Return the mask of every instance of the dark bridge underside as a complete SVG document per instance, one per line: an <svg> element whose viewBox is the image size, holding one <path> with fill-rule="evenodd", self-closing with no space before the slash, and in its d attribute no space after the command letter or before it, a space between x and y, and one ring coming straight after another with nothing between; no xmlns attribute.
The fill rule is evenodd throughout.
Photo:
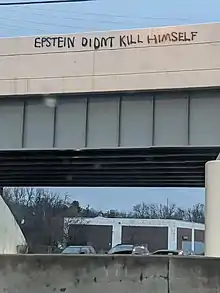
<svg viewBox="0 0 220 293"><path fill-rule="evenodd" d="M204 187L204 166L207 161L216 159L220 151L220 147L149 147L151 148L127 149L107 149L59 150L6 150L0 151L0 186L49 186L53 187L62 186L119 187Z"/></svg>

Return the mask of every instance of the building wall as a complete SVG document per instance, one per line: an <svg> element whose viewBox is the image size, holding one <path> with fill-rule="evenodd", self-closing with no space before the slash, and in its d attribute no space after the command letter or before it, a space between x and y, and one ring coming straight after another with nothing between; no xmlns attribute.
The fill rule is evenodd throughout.
<svg viewBox="0 0 220 293"><path fill-rule="evenodd" d="M190 242L192 241L192 229L190 228L181 228L177 227L177 249L182 249L182 243L185 239L186 242L186 240Z"/></svg>
<svg viewBox="0 0 220 293"><path fill-rule="evenodd" d="M191 250L195 252L197 254L202 254L204 253L205 241L205 232L203 229L185 228L177 228L177 245L178 249Z"/></svg>
<svg viewBox="0 0 220 293"><path fill-rule="evenodd" d="M195 239L195 233L204 233L205 226L203 224L181 221L174 220L156 219L139 219L117 218L109 218L98 217L94 218L88 218L85 225L92 226L112 226L112 246L122 243L144 243L149 245L150 250L162 249L162 248L166 249L167 248L173 250L183 248L180 241L183 236L188 236L188 240L190 241L191 249L194 250L195 241L198 241L198 238ZM77 219L65 218L64 221L64 227L68 226L71 227L71 225L77 222ZM197 232L202 231L204 232Z"/></svg>
<svg viewBox="0 0 220 293"><path fill-rule="evenodd" d="M167 249L168 247L168 227L150 227L126 226L122 226L122 238L121 242L124 244L147 244L148 246L149 251L153 252L154 251L160 249Z"/></svg>
<svg viewBox="0 0 220 293"><path fill-rule="evenodd" d="M112 226L110 225L97 225L73 224L69 226L68 241L68 245L90 245L94 247L97 252L104 251L108 251L112 246Z"/></svg>
<svg viewBox="0 0 220 293"><path fill-rule="evenodd" d="M49 36L0 39L0 61L1 65L0 80L0 95L16 95L50 93L61 93L125 91L146 90L180 88L215 87L220 85L219 61L220 37L220 23L208 24L144 29L136 30L101 32L61 36Z"/></svg>
<svg viewBox="0 0 220 293"><path fill-rule="evenodd" d="M195 241L202 242L204 243L205 241L205 231L203 230L199 230L195 229L195 236L194 237Z"/></svg>

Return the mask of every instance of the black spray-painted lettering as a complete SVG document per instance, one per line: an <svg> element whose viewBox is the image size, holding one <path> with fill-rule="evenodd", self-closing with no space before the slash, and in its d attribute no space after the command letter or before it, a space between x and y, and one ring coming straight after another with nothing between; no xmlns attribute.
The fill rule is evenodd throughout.
<svg viewBox="0 0 220 293"><path fill-rule="evenodd" d="M155 44L166 43L185 42L189 42L194 41L196 36L197 36L198 32L189 32L191 33L183 32L170 32L172 33L158 34L148 35L147 38L147 43L150 44Z"/></svg>
<svg viewBox="0 0 220 293"><path fill-rule="evenodd" d="M131 34L129 35L120 35L119 39L120 47L125 47L133 45L142 44L143 44L143 40L141 38L140 34L138 34L135 36Z"/></svg>
<svg viewBox="0 0 220 293"><path fill-rule="evenodd" d="M56 37L39 37L35 38L34 45L35 48L42 48L47 47L47 48L51 47L60 48L74 48L75 46L75 37L65 37L60 36Z"/></svg>
<svg viewBox="0 0 220 293"><path fill-rule="evenodd" d="M101 48L112 48L114 45L114 41L115 37L96 37L92 38L82 37L82 39L81 44L83 48L89 48L97 50Z"/></svg>
<svg viewBox="0 0 220 293"><path fill-rule="evenodd" d="M114 48L126 48L130 47L151 45L164 44L183 42L191 42L195 40L199 32L193 31L189 32L173 31L165 33L154 33L146 35L134 34L126 34L114 36L100 37L97 36L93 37L87 37L85 36L77 38L77 36L69 37L58 36L56 37L39 37L35 38L34 43L34 48L66 48L70 49L74 48L81 49L86 49L97 50L105 48L109 49Z"/></svg>

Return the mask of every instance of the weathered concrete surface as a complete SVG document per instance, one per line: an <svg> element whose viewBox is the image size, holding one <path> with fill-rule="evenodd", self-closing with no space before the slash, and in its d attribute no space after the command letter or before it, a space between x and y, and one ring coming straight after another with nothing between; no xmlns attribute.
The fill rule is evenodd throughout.
<svg viewBox="0 0 220 293"><path fill-rule="evenodd" d="M171 258L169 265L169 292L172 293L216 293L220 292L220 258L193 257L185 258L179 257L181 258Z"/></svg>
<svg viewBox="0 0 220 293"><path fill-rule="evenodd" d="M53 292L78 293L137 293L167 293L168 283L167 277L168 273L168 258L137 257L121 256L114 257L110 256L87 256L41 255L12 255L10 256L0 256L0 293L4 292L11 293L49 293Z"/></svg>
<svg viewBox="0 0 220 293"><path fill-rule="evenodd" d="M0 254L13 254L17 253L17 246L19 246L26 245L26 241L24 236L12 213L0 195Z"/></svg>
<svg viewBox="0 0 220 293"><path fill-rule="evenodd" d="M53 292L78 293L114 293L112 292L122 293L215 293L220 292L220 259L216 259L201 257L191 257L187 258L181 257L163 257L117 256L85 256L81 255L77 256L59 255L2 255L0 258L0 293L49 293Z"/></svg>

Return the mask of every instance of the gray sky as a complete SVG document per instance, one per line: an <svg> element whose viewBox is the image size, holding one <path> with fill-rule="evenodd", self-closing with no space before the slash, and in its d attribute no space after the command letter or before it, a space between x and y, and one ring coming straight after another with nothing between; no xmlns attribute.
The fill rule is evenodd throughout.
<svg viewBox="0 0 220 293"><path fill-rule="evenodd" d="M219 22L219 15L220 1L218 0L148 0L138 0L134 1L130 0L98 0L93 2L83 3L30 6L14 7L0 7L0 37L24 36L29 35L63 34L96 30L100 31L161 26L177 25L212 22ZM166 203L168 197L170 203L176 203L182 206L186 207L198 202L204 203L204 190L200 189L137 189L133 188L113 189L93 188L91 189L79 188L73 189L62 189L61 192L67 192L73 199L77 199L84 205L88 204L96 208L104 209L117 208L121 210L128 210L135 204L143 201L151 203Z"/></svg>

